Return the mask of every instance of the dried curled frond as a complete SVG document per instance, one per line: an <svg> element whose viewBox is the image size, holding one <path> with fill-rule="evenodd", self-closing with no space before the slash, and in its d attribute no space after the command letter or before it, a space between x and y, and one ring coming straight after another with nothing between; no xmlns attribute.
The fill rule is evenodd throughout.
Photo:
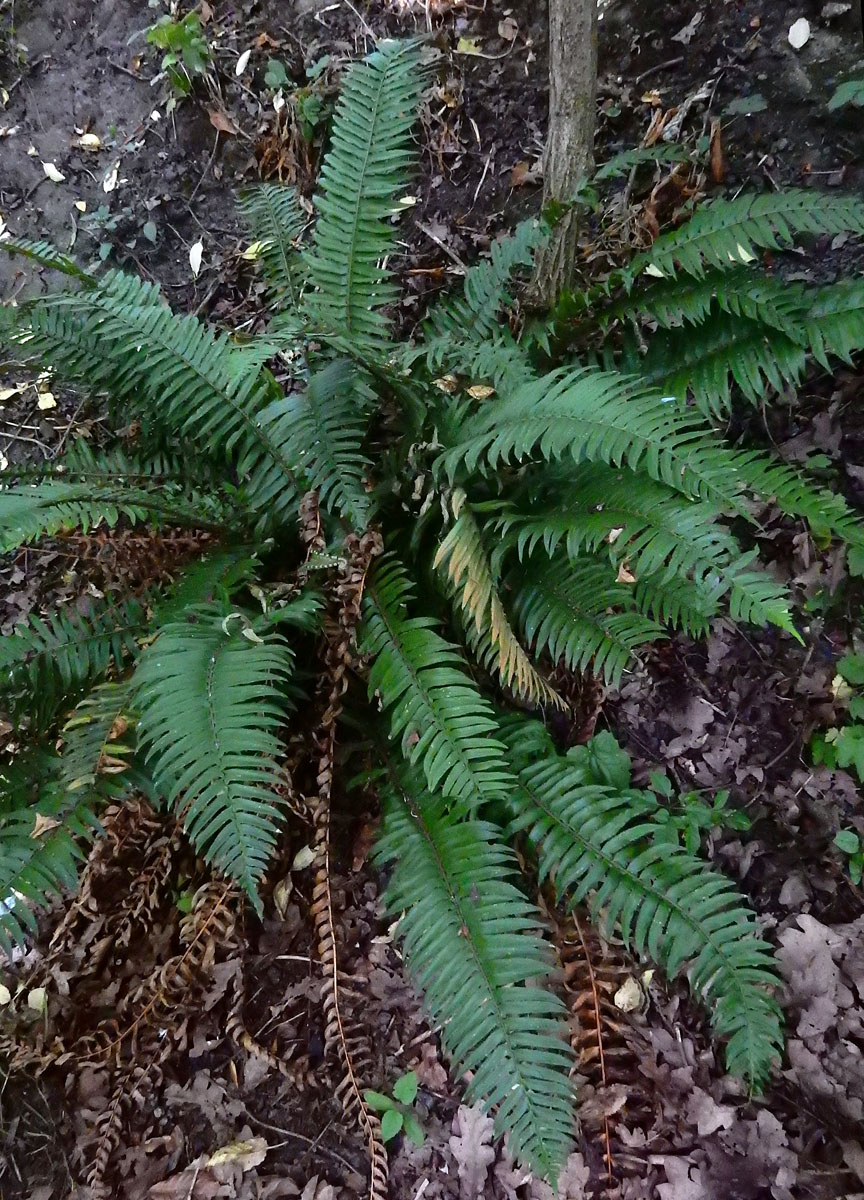
<svg viewBox="0 0 864 1200"><path fill-rule="evenodd" d="M315 878L312 907L319 957L324 973L323 998L326 1043L337 1048L345 1072L335 1092L347 1114L357 1117L366 1138L370 1160L370 1200L386 1200L388 1175L387 1154L378 1119L364 1097L364 1074L371 1060L366 1037L350 1026L341 1003L342 984L339 970L330 881L330 817L337 723L347 682L347 671L355 656L355 636L366 578L372 560L383 551L380 533L371 529L361 536L352 534L345 540L346 562L332 589L337 606L335 627L327 635L324 708L315 740L317 755L317 796L314 811Z"/></svg>

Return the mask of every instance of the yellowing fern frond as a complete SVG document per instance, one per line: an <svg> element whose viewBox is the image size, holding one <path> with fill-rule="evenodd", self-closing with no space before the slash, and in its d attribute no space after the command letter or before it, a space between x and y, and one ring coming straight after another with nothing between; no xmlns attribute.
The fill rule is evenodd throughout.
<svg viewBox="0 0 864 1200"><path fill-rule="evenodd" d="M487 666L494 666L504 683L519 695L535 704L551 704L565 709L565 702L536 669L514 632L501 599L477 523L467 503L464 491L457 489L453 494L452 505L455 521L436 553L434 564L437 569L445 568L462 610L473 626L473 634L469 629L469 638L484 659Z"/></svg>

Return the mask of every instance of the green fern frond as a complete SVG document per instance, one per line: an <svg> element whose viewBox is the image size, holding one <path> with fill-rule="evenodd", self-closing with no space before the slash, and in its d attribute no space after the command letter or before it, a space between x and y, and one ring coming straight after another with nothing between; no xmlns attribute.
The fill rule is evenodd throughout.
<svg viewBox="0 0 864 1200"><path fill-rule="evenodd" d="M704 203L683 226L660 236L649 249L635 256L626 273L632 281L650 267L653 272L673 277L679 271L699 277L712 267L724 269L753 261L758 251L790 249L797 235L834 235L845 231L864 235L864 203L853 196L830 196L822 192L791 189L769 194L743 195L731 200L720 199Z"/></svg>
<svg viewBox="0 0 864 1200"><path fill-rule="evenodd" d="M6 553L47 536L77 528L89 531L103 524L110 528L117 524L122 514L134 523L144 519L145 513L141 506L114 493L102 496L88 483L77 484L54 480L41 484L0 489L0 552Z"/></svg>
<svg viewBox="0 0 864 1200"><path fill-rule="evenodd" d="M523 387L509 397L486 406L465 421L457 433L459 440L440 457L437 466L453 478L462 467L469 472L478 469L485 473L496 471L511 461L526 462L538 456L550 462L569 456L578 462L601 461L617 467L626 464L633 472L641 467L651 477L684 494L709 500L727 509L740 510L739 485L730 462L730 454L699 417L687 413L660 393L648 391L640 381L615 373L568 367L559 369Z"/></svg>
<svg viewBox="0 0 864 1200"><path fill-rule="evenodd" d="M318 213L313 249L306 259L310 280L318 290L303 297L310 318L322 332L348 337L357 345L379 345L386 337L386 321L381 309L396 300L397 291L383 262L393 253L395 231L390 219L398 206L396 200L407 185L408 171L414 160L409 138L426 77L417 41L381 41L376 51L350 68L337 103L329 149L321 169L316 206Z"/></svg>
<svg viewBox="0 0 864 1200"><path fill-rule="evenodd" d="M633 592L634 602L638 611L663 625L681 629L694 638L703 637L708 634L711 620L720 613L722 596L728 591L728 585L722 578L707 576L698 583L689 578L667 579L649 574L638 577Z"/></svg>
<svg viewBox="0 0 864 1200"><path fill-rule="evenodd" d="M758 935L753 915L730 882L678 846L656 839L657 827L649 818L656 802L645 793L598 786L580 766L556 756L537 757L536 735L531 730L522 742L525 722L513 722L504 733L519 765L520 790L514 795L515 829L525 830L537 848L541 875L554 880L556 891L574 905L587 900L594 918L618 928L628 946L662 965L671 976L684 971L691 987L708 1010L715 1034L726 1039L726 1068L762 1088L779 1054L782 1038L779 1008L769 992L778 984L770 949Z"/></svg>
<svg viewBox="0 0 864 1200"><path fill-rule="evenodd" d="M264 183L242 191L238 199L239 211L251 235L260 245L259 261L276 308L284 306L287 300L293 307L297 304L303 280L299 259L298 243L306 223L306 216L299 202L295 189L287 186Z"/></svg>
<svg viewBox="0 0 864 1200"><path fill-rule="evenodd" d="M452 589L466 621L469 643L482 648L483 664L495 670L506 687L533 704L552 704L558 707L566 707L563 701L535 667L511 627L479 528L463 493L457 488L452 503L455 521L439 546L434 561L435 568L445 569Z"/></svg>
<svg viewBox="0 0 864 1200"><path fill-rule="evenodd" d="M137 639L147 630L147 618L142 605L137 600L128 600L115 604L104 602L95 605L90 615L61 611L43 619L33 613L0 641L0 702L16 723L27 719L33 729L45 729L62 704L104 675L112 663L120 670L128 658L138 652Z"/></svg>
<svg viewBox="0 0 864 1200"><path fill-rule="evenodd" d="M52 368L87 385L93 391L107 391L115 402L126 401L134 413L158 413L160 423L180 439L190 439L210 452L236 456L251 509L277 520L293 509L299 495L292 465L262 426L258 416L274 395L269 377L261 371L261 348L239 348L224 336L215 334L192 317L179 317L153 298L152 289L130 276L115 277L111 289L101 288L23 308L13 340Z"/></svg>
<svg viewBox="0 0 864 1200"><path fill-rule="evenodd" d="M155 482L150 490L135 486L125 487L116 481L105 483L92 478L89 482L69 483L56 478L39 484L0 489L0 552L5 553L43 537L78 528L88 532L100 526L113 528L123 516L134 524L147 519L159 523L212 528L215 523L204 515L209 508L211 517L215 515L212 502L196 503L182 495L177 487L171 489Z"/></svg>
<svg viewBox="0 0 864 1200"><path fill-rule="evenodd" d="M94 836L96 822L85 800L70 801L55 781L57 759L38 748L0 766L0 950L10 955L14 944L23 946L26 934L35 935L38 926L32 908L45 905L76 885L79 862L83 859L82 844Z"/></svg>
<svg viewBox="0 0 864 1200"><path fill-rule="evenodd" d="M476 347L471 357L465 361L464 372L475 382L486 380L491 381L499 395L508 395L535 378L536 374L523 346L504 328Z"/></svg>
<svg viewBox="0 0 864 1200"><path fill-rule="evenodd" d="M787 384L800 382L807 364L806 350L795 338L750 318L714 311L704 325L680 327L655 334L651 339L646 356L638 358L638 370L644 381L675 397L683 405L690 390L699 408L709 414L725 417L732 408L732 380L736 383L745 397L753 404L761 402L769 385L775 393L782 393ZM621 365L627 369L636 369L636 358Z"/></svg>
<svg viewBox="0 0 864 1200"><path fill-rule="evenodd" d="M543 226L535 220L526 220L517 226L512 235L493 242L489 258L468 269L465 276L461 295L445 297L431 309L424 325L424 338L420 349L431 372L452 366L475 377L478 373L466 366L480 350L500 335L500 314L505 305L513 302L509 283L517 268L532 264L534 252L546 235Z"/></svg>
<svg viewBox="0 0 864 1200"><path fill-rule="evenodd" d="M340 359L329 364L310 376L306 389L273 402L261 415L261 425L274 443L279 445L310 489L317 489L323 507L347 517L356 529L365 529L369 522L372 503L363 483L372 466L362 451L367 415L375 396L350 360Z"/></svg>
<svg viewBox="0 0 864 1200"><path fill-rule="evenodd" d="M188 565L166 593L152 600L151 627L158 629L165 625L184 620L189 611L216 604L228 605L233 595L251 580L259 564L246 546L213 551L192 565Z"/></svg>
<svg viewBox="0 0 864 1200"><path fill-rule="evenodd" d="M389 714L392 738L399 739L399 749L408 762L422 768L430 792L462 810L476 811L486 802L504 797L512 781L502 756L503 746L495 739L496 725L491 708L472 682L458 649L435 632L435 622L427 617L408 617L412 591L405 569L390 557L380 562L372 571L365 590L359 644L360 652L373 657L368 683L370 699L377 699Z"/></svg>
<svg viewBox="0 0 864 1200"><path fill-rule="evenodd" d="M734 316L744 317L785 333L796 341L803 340L798 329L812 302L812 292L802 286L767 276L743 264L735 269L724 271L711 270L702 278L684 277L656 280L611 305L604 316L604 322L611 318L643 317L655 321L663 328L681 327L684 323L701 324L719 309Z"/></svg>
<svg viewBox="0 0 864 1200"><path fill-rule="evenodd" d="M59 779L67 794L95 789L100 785L103 792L116 791L113 782L125 769L125 758L132 752L125 733L135 720L131 705L131 689L128 679L121 682L106 682L96 687L77 705L62 730L62 748L60 754Z"/></svg>
<svg viewBox="0 0 864 1200"><path fill-rule="evenodd" d="M683 146L662 143L649 147L639 147L619 153L597 167L590 181L595 184L629 175L633 169L645 165L653 165L661 163L676 164L691 161L691 153Z"/></svg>
<svg viewBox="0 0 864 1200"><path fill-rule="evenodd" d="M198 622L164 625L155 643L142 654L132 680L133 702L139 713L138 735L158 788L182 815L184 826L198 853L244 888L260 913L257 883L275 848L283 807L279 796L278 731L285 719L284 689L291 672L292 656L285 643L277 637L250 640L243 635L250 625L243 613L200 612Z"/></svg>
<svg viewBox="0 0 864 1200"><path fill-rule="evenodd" d="M20 254L44 268L54 270L75 278L86 285L94 285L96 281L70 257L61 253L49 242L42 240L35 240L9 235L0 237L0 248L13 255Z"/></svg>
<svg viewBox="0 0 864 1200"><path fill-rule="evenodd" d="M59 793L51 793L42 799L36 807L9 812L0 811L0 899L0 949L10 954L13 944L23 945L26 933L37 934L37 924L30 905L44 907L50 900L76 888L79 863L84 859L81 844L85 838L92 840L94 830L86 803L72 809ZM58 821L37 837L33 836L39 816L50 822Z"/></svg>
<svg viewBox="0 0 864 1200"><path fill-rule="evenodd" d="M802 472L779 461L766 454L752 451L731 452L734 459L734 469L746 487L764 500L775 500L779 508L788 515L802 517L816 536L843 540L853 545L864 545L864 522L858 513L849 506L840 494L817 485Z"/></svg>
<svg viewBox="0 0 864 1200"><path fill-rule="evenodd" d="M384 900L392 913L403 913L399 926L408 968L422 990L434 1023L442 1026L442 1041L459 1074L471 1072L466 1096L494 1109L496 1132L508 1132L510 1151L554 1185L573 1138L571 1056L563 1034L566 1027L564 1006L543 984L550 974L550 954L539 933L539 915L515 887L516 859L502 843L501 831L488 822L453 820L410 779L406 791L396 781L385 787L383 823L377 855L395 868Z"/></svg>
<svg viewBox="0 0 864 1200"><path fill-rule="evenodd" d="M584 671L589 668L615 686L638 647L666 637L663 627L637 611L632 590L613 581L609 570L600 562L588 560L545 562L538 554L507 579L512 591L512 610L526 640L538 654L545 651L557 663L563 661L572 671Z"/></svg>
<svg viewBox="0 0 864 1200"><path fill-rule="evenodd" d="M849 363L853 353L864 349L864 282L860 279L848 279L817 289L811 297L803 322L803 327L809 349L819 364L827 370L831 369L830 356L836 356Z"/></svg>
<svg viewBox="0 0 864 1200"><path fill-rule="evenodd" d="M626 559L630 571L638 578L649 573L665 580L688 575L698 579L720 570L739 553L736 541L719 522L720 510L707 501L695 501L639 473L617 470L603 463L585 464L565 478L553 474L545 479L542 499L530 494L503 512L494 524L507 545L513 545L521 559L542 546L550 556L562 545L570 559L576 559L585 551L607 553L613 566Z"/></svg>

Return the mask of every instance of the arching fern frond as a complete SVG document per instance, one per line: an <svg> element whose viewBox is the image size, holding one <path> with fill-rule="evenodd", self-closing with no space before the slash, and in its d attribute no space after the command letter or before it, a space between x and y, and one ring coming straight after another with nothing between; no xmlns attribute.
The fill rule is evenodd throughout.
<svg viewBox="0 0 864 1200"><path fill-rule="evenodd" d="M305 480L308 488L317 490L323 507L346 517L356 529L363 530L369 522L372 503L363 483L372 466L362 450L368 412L374 400L374 394L350 360L340 359L325 366L310 376L306 388L273 402L261 415L262 426L295 466L296 474Z"/></svg>
<svg viewBox="0 0 864 1200"><path fill-rule="evenodd" d="M577 559L585 551L607 553L612 565L626 559L630 571L638 578L653 573L666 580L688 575L698 579L719 570L739 553L735 539L719 522L720 510L708 501L695 501L645 476L598 463L584 465L564 478L553 473L544 484L542 500L530 494L503 512L494 525L522 559L541 546L551 555L562 545L570 559Z"/></svg>
<svg viewBox="0 0 864 1200"><path fill-rule="evenodd" d="M698 416L688 414L660 394L646 389L639 381L617 373L563 367L523 387L509 397L486 406L465 421L457 433L458 441L439 458L437 465L452 477L461 469L494 472L510 461L523 462L539 456L549 462L570 456L576 461L600 461L646 471L650 476L687 495L702 497L728 509L740 509L738 484L730 454Z"/></svg>
<svg viewBox="0 0 864 1200"><path fill-rule="evenodd" d="M122 276L122 298L116 286L96 289L23 308L13 340L38 356L44 363L97 391L107 391L115 402L125 401L133 413L157 416L163 428L223 458L233 453L245 478L248 503L257 511L275 520L292 509L299 495L292 466L280 446L272 441L258 419L261 411L274 397L270 379L261 369L262 347L246 349L233 345L227 337L212 332L192 317L180 317L153 299L152 290L131 276Z"/></svg>
<svg viewBox="0 0 864 1200"><path fill-rule="evenodd" d="M357 345L379 345L386 336L386 322L381 309L395 300L397 292L383 263L394 248L394 228L390 221L414 158L410 145L410 133L426 78L417 41L381 41L376 51L350 68L337 103L329 149L321 169L316 206L318 213L313 250L306 256L310 279L316 290L303 298L312 321L323 332L346 336Z"/></svg>
<svg viewBox="0 0 864 1200"><path fill-rule="evenodd" d="M657 322L663 328L679 327L685 323L702 324L717 308L734 316L744 317L785 333L797 341L803 340L799 327L812 301L812 293L802 286L755 271L752 267L742 264L735 269L709 271L703 278L683 277L658 280L652 279L649 285L633 292L611 305L604 315L604 323L611 318L645 317Z"/></svg>
<svg viewBox="0 0 864 1200"><path fill-rule="evenodd" d="M681 629L693 637L703 637L708 634L711 620L720 613L722 596L729 590L722 580L708 576L697 584L692 579L666 579L657 576L643 575L637 579L633 592L634 602L638 611L664 625Z"/></svg>
<svg viewBox="0 0 864 1200"><path fill-rule="evenodd" d="M500 332L500 313L505 304L512 303L510 281L517 268L530 265L535 250L545 236L544 228L536 220L526 220L517 226L512 235L492 242L489 258L468 269L465 276L461 295L449 296L440 301L430 310L424 328L425 334L421 349L430 370L438 370L446 366L472 375L478 373L466 364L472 363L476 353L496 339Z"/></svg>
<svg viewBox="0 0 864 1200"><path fill-rule="evenodd" d="M10 235L0 237L0 248L13 255L18 254L34 262L41 267L57 271L74 278L88 286L94 285L96 280L70 257L57 250L51 243L43 240L36 240Z"/></svg>
<svg viewBox="0 0 864 1200"><path fill-rule="evenodd" d="M731 200L719 199L704 203L683 226L660 236L649 249L634 256L626 275L634 280L649 266L665 275L674 275L679 271L700 277L711 267L723 268L752 262L759 250L778 250L791 248L797 235L832 235L844 232L864 234L864 203L854 196L831 196L821 192L791 189L762 195L742 195Z"/></svg>
<svg viewBox="0 0 864 1200"><path fill-rule="evenodd" d="M503 745L495 739L496 725L491 708L472 682L458 649L435 632L435 622L427 617L409 617L407 609L413 593L406 573L396 560L386 558L372 570L365 589L359 651L374 657L369 672L369 698L378 698L390 717L391 737L399 739L400 751L409 762L422 769L429 791L462 811L477 811L485 802L503 797L512 782L502 755Z"/></svg>
<svg viewBox="0 0 864 1200"><path fill-rule="evenodd" d="M93 838L96 825L87 802L70 803L68 797L51 781L43 782L34 799L12 783L6 770L0 765L0 950L10 954L14 944L23 945L26 933L37 934L37 924L31 906L44 906L76 885L79 864L83 858L82 843Z"/></svg>
<svg viewBox="0 0 864 1200"><path fill-rule="evenodd" d="M593 916L618 929L629 947L661 964L670 975L684 972L695 994L707 1008L715 1033L726 1041L727 1070L748 1080L756 1088L763 1086L779 1054L782 1038L779 1008L770 993L777 983L770 949L757 933L754 917L730 881L678 846L658 840L650 815L657 802L645 793L597 785L581 766L553 754L538 758L535 731L516 720L504 731L514 757L519 763L520 789L514 794L515 828L525 831L537 848L541 876L553 879L556 891L574 905L587 900Z"/></svg>
<svg viewBox="0 0 864 1200"><path fill-rule="evenodd" d="M287 303L297 306L303 278L298 246L307 219L294 188L270 183L263 183L241 191L238 200L239 211L251 235L260 246L259 262L270 289L272 300L278 309Z"/></svg>
<svg viewBox="0 0 864 1200"><path fill-rule="evenodd" d="M557 693L538 671L519 641L510 624L478 525L462 492L457 490L453 498L455 521L439 546L434 561L435 568L444 569L466 622L469 641L487 649L483 664L495 669L506 687L533 704L550 704L566 707Z"/></svg>
<svg viewBox="0 0 864 1200"><path fill-rule="evenodd" d="M170 488L156 482L148 488L112 482L102 484L95 479L72 484L56 478L38 484L0 489L0 552L5 553L48 536L77 528L87 532L101 525L112 529L122 516L135 523L145 520L195 527L212 526L214 504L185 497L177 486Z"/></svg>
<svg viewBox="0 0 864 1200"><path fill-rule="evenodd" d="M584 671L589 668L615 686L637 648L666 636L663 627L637 611L632 591L615 582L607 566L597 561L585 560L549 562L537 554L507 580L513 593L512 606L516 620L527 641L537 653L547 652L555 663L563 661L572 671Z"/></svg>
<svg viewBox="0 0 864 1200"><path fill-rule="evenodd" d="M864 282L860 279L848 279L817 289L813 295L804 317L803 328L810 351L819 363L827 370L831 369L830 356L835 356L849 362L853 353L864 349Z"/></svg>
<svg viewBox="0 0 864 1200"><path fill-rule="evenodd" d="M854 545L864 545L864 521L846 502L840 494L819 486L799 470L763 453L750 451L733 452L735 469L746 486L763 500L774 499L781 510L788 515L802 517L817 536L838 538Z"/></svg>
<svg viewBox="0 0 864 1200"><path fill-rule="evenodd" d="M559 999L542 985L550 971L550 955L539 933L539 916L514 885L517 864L511 851L502 844L502 832L489 822L457 820L445 815L413 777L403 788L398 781L385 785L383 825L377 855L395 868L384 900L392 914L403 913L399 926L408 968L422 990L434 1023L442 1026L442 1041L459 1074L471 1072L467 1098L493 1108L497 1132L508 1132L511 1153L555 1185L573 1135L570 1049L562 1037L565 1013Z"/></svg>
<svg viewBox="0 0 864 1200"><path fill-rule="evenodd" d="M103 676L111 663L121 670L126 659L137 652L137 639L147 629L147 619L143 606L135 599L115 604L104 601L94 605L89 616L70 611L56 612L46 619L32 614L0 641L0 703L16 723L26 719L34 729L45 729L63 703Z"/></svg>
<svg viewBox="0 0 864 1200"><path fill-rule="evenodd" d="M619 153L598 166L592 177L592 183L604 182L629 175L633 169L645 165L655 165L659 163L677 164L691 161L691 152L682 146L660 143L650 147L639 147Z"/></svg>
<svg viewBox="0 0 864 1200"><path fill-rule="evenodd" d="M241 613L223 614L212 611L200 613L198 622L165 625L154 644L141 657L132 680L133 702L140 713L138 735L158 788L181 813L184 826L199 853L243 888L260 912L257 882L272 854L279 830L282 807L278 792L278 730L285 719L284 688L291 671L292 656L281 638L251 641L242 635L247 626Z"/></svg>
<svg viewBox="0 0 864 1200"><path fill-rule="evenodd" d="M683 405L690 390L699 408L707 413L724 417L732 408L732 381L736 383L745 397L753 404L760 403L768 386L776 392L782 392L787 384L799 382L807 364L806 348L792 336L750 318L714 311L705 323L697 326L687 325L657 333L651 339L647 354L637 360L634 355L623 363L624 369L638 369L645 381L674 396Z"/></svg>
<svg viewBox="0 0 864 1200"><path fill-rule="evenodd" d="M131 749L127 735L135 720L131 704L131 689L128 679L120 682L106 682L94 688L76 707L63 728L59 767L59 781L67 793L90 794L98 788L101 793L115 791L114 780L125 771Z"/></svg>

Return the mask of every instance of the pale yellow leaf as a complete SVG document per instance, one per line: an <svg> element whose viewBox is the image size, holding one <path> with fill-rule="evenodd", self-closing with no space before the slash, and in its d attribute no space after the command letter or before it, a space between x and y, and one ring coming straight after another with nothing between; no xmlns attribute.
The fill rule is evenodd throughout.
<svg viewBox="0 0 864 1200"><path fill-rule="evenodd" d="M189 255L189 262L194 277L197 277L201 269L203 253L203 243L199 240L190 248Z"/></svg>
<svg viewBox="0 0 864 1200"><path fill-rule="evenodd" d="M623 1012L634 1012L642 1006L643 996L639 983L634 977L628 977L615 994L614 1001L617 1008Z"/></svg>
<svg viewBox="0 0 864 1200"><path fill-rule="evenodd" d="M40 987L29 990L26 1000L27 1007L36 1012L41 1014L45 1012L47 1007L47 991L45 987Z"/></svg>
<svg viewBox="0 0 864 1200"><path fill-rule="evenodd" d="M54 162L44 162L43 160L42 164L44 172L48 179L56 183L61 183L65 181L65 175L59 171Z"/></svg>
<svg viewBox="0 0 864 1200"><path fill-rule="evenodd" d="M265 1138L257 1137L242 1141L235 1141L219 1149L209 1156L205 1164L208 1168L229 1164L237 1166L244 1172L258 1165L263 1162L268 1152L268 1144Z"/></svg>

